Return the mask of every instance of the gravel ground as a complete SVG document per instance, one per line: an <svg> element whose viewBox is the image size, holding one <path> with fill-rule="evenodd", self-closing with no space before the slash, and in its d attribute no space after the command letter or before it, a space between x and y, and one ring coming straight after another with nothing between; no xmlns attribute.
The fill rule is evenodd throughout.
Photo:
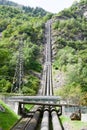
<svg viewBox="0 0 87 130"><path fill-rule="evenodd" d="M69 123L65 122L64 125L64 130L74 130L73 125L72 127Z"/></svg>
<svg viewBox="0 0 87 130"><path fill-rule="evenodd" d="M64 125L64 130L87 130L87 127L83 126L83 127L79 129L75 129L74 125L73 127L71 123L70 125L68 122L66 122L62 125Z"/></svg>

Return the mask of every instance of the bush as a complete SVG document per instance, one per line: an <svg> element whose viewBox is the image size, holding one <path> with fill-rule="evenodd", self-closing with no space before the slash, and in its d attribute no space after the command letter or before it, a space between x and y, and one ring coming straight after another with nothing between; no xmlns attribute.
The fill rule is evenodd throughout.
<svg viewBox="0 0 87 130"><path fill-rule="evenodd" d="M30 76L28 77L26 82L22 88L22 92L23 94L34 95L36 94L39 88L39 84L40 82L38 78L32 75L28 75Z"/></svg>
<svg viewBox="0 0 87 130"><path fill-rule="evenodd" d="M31 95L35 95L36 93L34 90L28 87L24 86L22 89L22 93L24 94Z"/></svg>
<svg viewBox="0 0 87 130"><path fill-rule="evenodd" d="M0 81L0 92L10 92L11 88L11 83L7 80L3 79L1 80Z"/></svg>

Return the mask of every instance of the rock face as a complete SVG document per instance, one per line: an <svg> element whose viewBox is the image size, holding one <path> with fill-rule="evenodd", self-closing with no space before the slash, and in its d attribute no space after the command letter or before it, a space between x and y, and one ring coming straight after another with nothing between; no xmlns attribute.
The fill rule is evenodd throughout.
<svg viewBox="0 0 87 130"><path fill-rule="evenodd" d="M74 14L72 15L69 14L68 16L66 12L65 15L62 11L61 15L56 16L51 19L51 36L52 50L52 58L54 62L56 55L58 51L58 48L61 48L61 44L59 44L58 37L65 38L67 41L67 38L70 42L70 40L73 41L71 40L75 41L80 40L84 40L84 36L81 30L79 29L75 35L73 34L74 35L69 35L68 36L67 31L71 31L69 29L64 32L64 29L59 30L57 29L53 29L53 25L54 23L58 23L59 22L60 23L61 21L61 23L65 21L73 19L76 20L77 15L79 17L83 17L83 15L86 19L87 17L87 2L86 4L82 3L84 4L79 3L75 3L77 4L73 6L72 5L73 9L77 8L75 11L74 9ZM73 30L72 31L73 33Z"/></svg>
<svg viewBox="0 0 87 130"><path fill-rule="evenodd" d="M65 85L65 76L64 72L57 70L56 70L54 75L53 78L53 83L54 89L55 91L61 87Z"/></svg>
<svg viewBox="0 0 87 130"><path fill-rule="evenodd" d="M87 11L85 12L84 13L85 18L87 18Z"/></svg>
<svg viewBox="0 0 87 130"><path fill-rule="evenodd" d="M0 107L0 112L5 112L5 110L1 104Z"/></svg>
<svg viewBox="0 0 87 130"><path fill-rule="evenodd" d="M72 119L70 120L81 120L81 111L79 110L71 114L70 118Z"/></svg>

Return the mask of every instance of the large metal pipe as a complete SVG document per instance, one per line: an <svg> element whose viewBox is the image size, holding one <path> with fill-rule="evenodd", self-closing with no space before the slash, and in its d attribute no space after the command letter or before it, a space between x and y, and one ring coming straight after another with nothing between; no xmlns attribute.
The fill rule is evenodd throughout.
<svg viewBox="0 0 87 130"><path fill-rule="evenodd" d="M49 111L47 110L45 110L43 114L43 116L41 124L41 129L39 130L49 130Z"/></svg>
<svg viewBox="0 0 87 130"><path fill-rule="evenodd" d="M39 110L36 111L33 117L25 129L26 130L35 130L38 124L41 112L40 108Z"/></svg>
<svg viewBox="0 0 87 130"><path fill-rule="evenodd" d="M51 114L52 120L52 122L53 130L62 130L61 124L60 123L59 118L55 110L52 110Z"/></svg>

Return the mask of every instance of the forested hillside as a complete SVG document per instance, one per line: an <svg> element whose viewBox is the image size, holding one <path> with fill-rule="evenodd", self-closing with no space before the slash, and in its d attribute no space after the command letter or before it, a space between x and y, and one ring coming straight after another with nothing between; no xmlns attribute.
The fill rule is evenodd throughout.
<svg viewBox="0 0 87 130"><path fill-rule="evenodd" d="M0 0L0 5L9 6L11 6L22 9L22 10L28 14L28 15L36 17L34 16L44 16L49 13L43 9L38 7L34 8L30 7L31 6L26 6L20 5L9 0L10 1L6 0Z"/></svg>
<svg viewBox="0 0 87 130"><path fill-rule="evenodd" d="M43 9L38 8L37 7L35 12L35 9L28 7L21 6L18 8L19 5L14 4L13 2L8 5L12 5L13 6L5 6L7 5L6 0L2 1L3 0L0 0L0 4L4 4L5 5L0 5L0 92L10 92L12 86L15 69L17 62L18 53L20 40L22 40L24 45L23 50L24 54L23 52L24 62L23 60L24 68L24 83L25 83L22 87L21 93L26 94L36 94L40 81L39 79L42 68L42 60L43 40L44 28L44 24L47 20L47 19L51 18L52 14L43 11ZM53 66L55 70L59 70L64 72L66 76L66 82L65 86L60 89L61 90L55 93L61 95L65 98L69 98L82 104L87 104L87 63L86 65L87 59L87 0L82 0L78 3L79 2L74 2L72 6L70 8L66 9L65 9L59 13L53 16L52 20L51 31L51 36L53 52Z"/></svg>
<svg viewBox="0 0 87 130"><path fill-rule="evenodd" d="M42 61L42 55L41 55L43 47L43 35L44 31L43 31L45 20L51 15L47 15L44 17L34 17L30 16L22 10L23 9L7 6L5 6L1 5L0 8L0 92L11 92L12 82L13 84L13 79L17 62L18 53L20 40L22 40L23 44L23 57L24 79L24 84L22 87L21 93L34 95L37 92L39 85L40 80L39 79L38 73L41 73L42 67L41 63Z"/></svg>
<svg viewBox="0 0 87 130"><path fill-rule="evenodd" d="M53 53L54 61L53 65L55 69L58 69L66 73L66 82L65 86L60 89L56 94L60 94L61 95L65 98L72 99L78 103L85 104L87 104L87 0L81 0L80 3L76 2L68 9L66 9L61 12L55 16L53 18L52 31L52 35Z"/></svg>
<svg viewBox="0 0 87 130"><path fill-rule="evenodd" d="M5 0L0 0L0 5L6 5L13 6L17 6L19 5L11 1Z"/></svg>

